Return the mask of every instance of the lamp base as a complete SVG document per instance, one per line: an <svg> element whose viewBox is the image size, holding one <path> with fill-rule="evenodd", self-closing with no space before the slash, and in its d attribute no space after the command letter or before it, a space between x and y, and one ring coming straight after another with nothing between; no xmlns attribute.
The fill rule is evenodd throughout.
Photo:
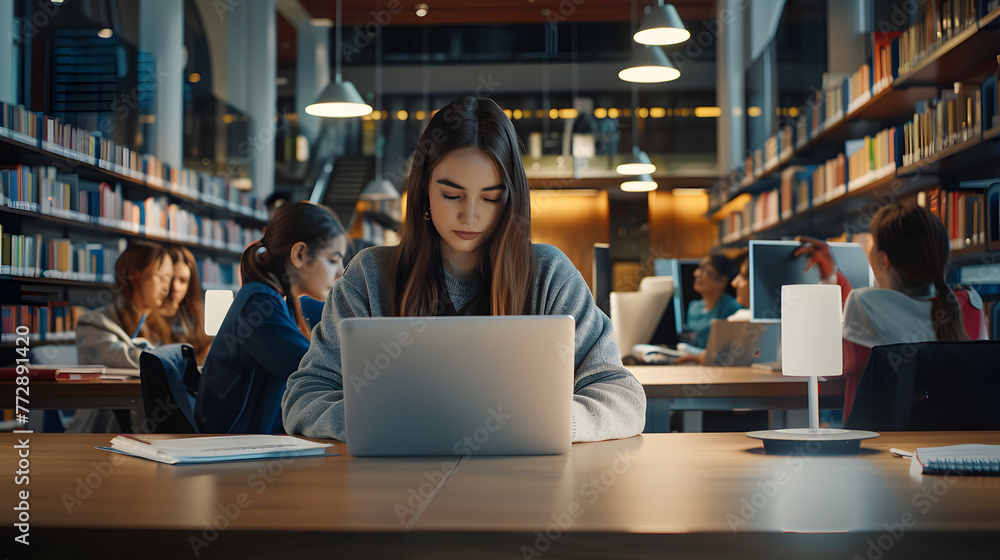
<svg viewBox="0 0 1000 560"><path fill-rule="evenodd" d="M790 428L786 429L756 431L747 433L748 437L758 439L763 441L765 452L769 454L824 455L839 455L856 454L860 452L860 444L862 440L878 437L878 433L860 430L851 430L824 428Z"/></svg>

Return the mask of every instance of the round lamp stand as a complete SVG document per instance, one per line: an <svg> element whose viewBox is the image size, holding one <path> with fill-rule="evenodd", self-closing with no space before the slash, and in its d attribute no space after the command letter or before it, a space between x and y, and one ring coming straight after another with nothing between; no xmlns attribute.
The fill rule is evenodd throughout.
<svg viewBox="0 0 1000 560"><path fill-rule="evenodd" d="M747 433L748 437L758 439L763 441L765 452L769 454L798 455L810 456L815 455L846 455L859 453L862 440L878 437L878 433L868 431L821 428L792 428L786 429L756 431Z"/></svg>

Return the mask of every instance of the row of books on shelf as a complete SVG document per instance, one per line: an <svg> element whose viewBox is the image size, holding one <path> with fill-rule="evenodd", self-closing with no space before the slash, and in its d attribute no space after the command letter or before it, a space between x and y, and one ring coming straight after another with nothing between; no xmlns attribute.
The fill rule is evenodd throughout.
<svg viewBox="0 0 1000 560"><path fill-rule="evenodd" d="M983 14L979 14L976 7L976 0L928 0L924 2L914 2L918 9L914 23L899 35L897 42L898 56L898 65L895 70L899 74L905 74L911 71L938 48L946 42L969 27L978 25L978 18Z"/></svg>
<svg viewBox="0 0 1000 560"><path fill-rule="evenodd" d="M997 241L988 238L986 224L990 215L994 221L1000 213L1000 202L995 196L992 202L988 200L985 192L972 190L946 191L938 187L924 192L918 199L919 203L923 204L941 219L949 235L950 247L952 251L986 244L989 241Z"/></svg>
<svg viewBox="0 0 1000 560"><path fill-rule="evenodd" d="M207 257L203 259L196 259L196 263L201 281L203 287L210 286L225 286L228 288L239 285L240 272L238 263L220 263Z"/></svg>
<svg viewBox="0 0 1000 560"><path fill-rule="evenodd" d="M65 301L51 301L43 305L0 305L0 342L14 342L19 336L17 332L18 327L27 327L30 331L30 341L71 341L75 339L75 332L77 321L85 310L82 306L71 306Z"/></svg>
<svg viewBox="0 0 1000 560"><path fill-rule="evenodd" d="M997 114L1000 106L1000 75L986 76L982 84L956 82L953 87L940 90L936 97L916 102L913 118L898 128L892 136L893 146L885 145L889 151L883 155L882 161L894 160L894 167L909 166L951 147L981 136L986 131L1000 126ZM784 125L778 133L766 140L764 150L758 149L745 160L744 177L738 185L720 183L710 194L710 205L714 208L720 207L744 188L789 160L793 154L792 146L804 135L808 135L803 124L809 121L807 117L800 117L798 126ZM865 177L859 184L870 182L871 177ZM853 152L849 140L847 152ZM887 129L878 134L889 134ZM854 180L860 175L852 173Z"/></svg>
<svg viewBox="0 0 1000 560"><path fill-rule="evenodd" d="M20 165L0 166L0 205L87 223L92 223L133 233L155 236L165 239L203 245L240 252L248 245L263 235L260 229L242 226L234 220L213 220L169 202L168 198L164 195L133 201L124 198L121 184L95 183L81 180L75 175L58 175L54 167L31 167Z"/></svg>
<svg viewBox="0 0 1000 560"><path fill-rule="evenodd" d="M843 152L821 164L815 165L794 165L783 169L779 187L755 194L741 210L730 213L719 224L719 242L729 243L757 231L768 228L780 221L830 201L894 173L900 157L899 146L899 128L893 127L879 132L875 135L846 141Z"/></svg>
<svg viewBox="0 0 1000 560"><path fill-rule="evenodd" d="M109 283L114 282L114 268L119 256L127 246L127 240L120 239L108 246L92 242L76 242L63 238L47 238L41 234L29 235L20 235L5 233L0 225L0 274L8 275ZM195 260L201 280L204 285L233 286L239 284L239 263L221 263L207 257Z"/></svg>
<svg viewBox="0 0 1000 560"><path fill-rule="evenodd" d="M129 177L138 182L259 219L267 220L268 216L263 200L233 187L226 178L192 170L172 167L159 160L153 154L140 154L128 147L116 144L113 140L63 122L59 118L29 111L25 107L0 102L0 135L72 160L95 166L101 169Z"/></svg>
<svg viewBox="0 0 1000 560"><path fill-rule="evenodd" d="M954 89L942 90L939 96L929 100L918 102L913 119L904 124L904 148L902 158L902 165L909 165L963 142L979 137L982 125L982 91L979 84L970 84L956 83Z"/></svg>
<svg viewBox="0 0 1000 560"><path fill-rule="evenodd" d="M108 283L113 281L115 263L127 244L126 239L120 239L112 246L91 242L76 242L63 238L47 238L41 234L21 235L5 233L0 225L0 274L31 277L38 277Z"/></svg>

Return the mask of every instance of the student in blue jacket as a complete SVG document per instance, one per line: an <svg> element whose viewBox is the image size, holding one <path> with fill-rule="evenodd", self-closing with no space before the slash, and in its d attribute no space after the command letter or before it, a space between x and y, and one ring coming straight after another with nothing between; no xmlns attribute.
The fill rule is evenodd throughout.
<svg viewBox="0 0 1000 560"><path fill-rule="evenodd" d="M263 239L249 246L241 258L242 285L223 322L209 352L200 382L195 412L199 430L204 433L283 433L280 404L287 379L308 349L310 332L304 318L299 297L305 296L325 301L334 283L342 274L347 241L344 229L329 209L306 202L297 202L277 208L267 226Z"/></svg>

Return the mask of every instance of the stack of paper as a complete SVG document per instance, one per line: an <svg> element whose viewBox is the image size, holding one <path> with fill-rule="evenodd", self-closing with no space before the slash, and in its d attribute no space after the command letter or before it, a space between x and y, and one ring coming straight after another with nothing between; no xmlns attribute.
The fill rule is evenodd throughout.
<svg viewBox="0 0 1000 560"><path fill-rule="evenodd" d="M138 457L169 464L200 463L324 455L326 449L334 444L312 442L288 435L246 435L180 438L174 439L144 439L138 436L121 435L112 439L110 447L96 447L103 450Z"/></svg>

